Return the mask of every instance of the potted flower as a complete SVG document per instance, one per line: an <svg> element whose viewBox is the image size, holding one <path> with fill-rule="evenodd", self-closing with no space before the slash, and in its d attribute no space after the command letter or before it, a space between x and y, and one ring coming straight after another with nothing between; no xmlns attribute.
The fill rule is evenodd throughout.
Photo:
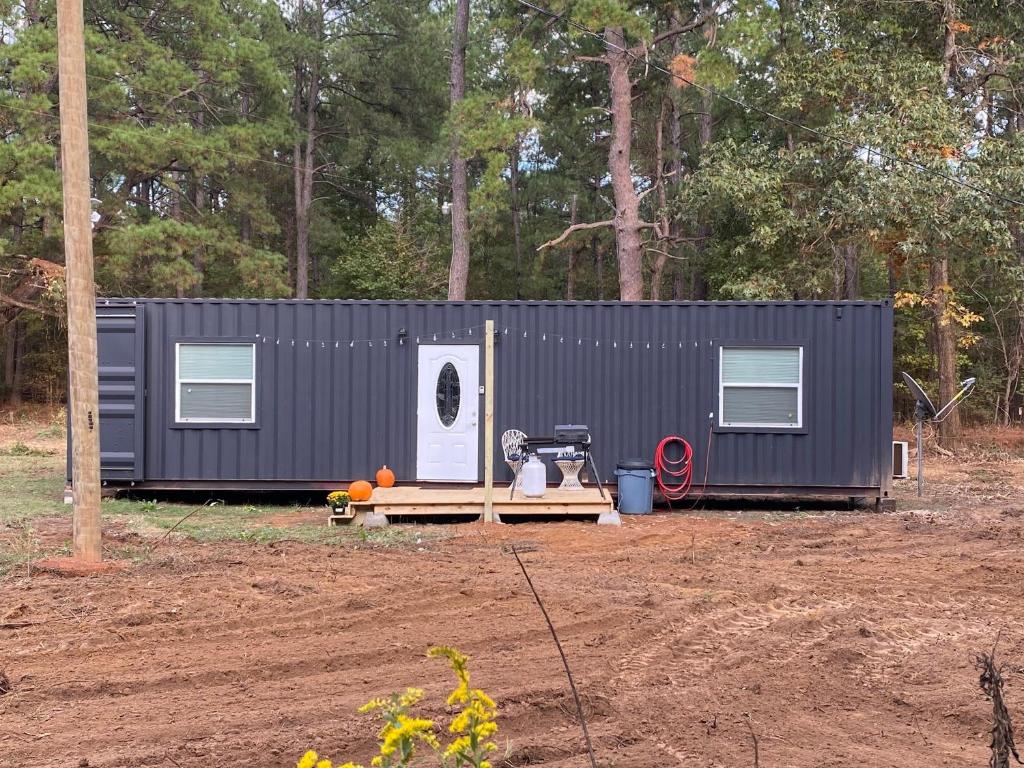
<svg viewBox="0 0 1024 768"><path fill-rule="evenodd" d="M350 499L349 492L340 490L329 493L327 497L327 502L334 514L343 514L349 505Z"/></svg>

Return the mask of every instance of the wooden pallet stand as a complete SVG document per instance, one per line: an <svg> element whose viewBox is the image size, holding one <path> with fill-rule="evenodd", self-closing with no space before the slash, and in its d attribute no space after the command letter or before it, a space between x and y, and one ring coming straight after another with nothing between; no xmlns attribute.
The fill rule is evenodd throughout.
<svg viewBox="0 0 1024 768"><path fill-rule="evenodd" d="M425 516L482 515L484 508L484 486L458 488L417 485L375 489L370 501L349 503L350 515L345 522L359 522L362 515L370 512L386 516ZM543 498L526 498L519 489L511 500L507 486L499 486L494 488L493 507L495 521L520 516L564 517L579 516L607 517L615 511L610 493L606 488L603 500L596 486L573 491L549 487Z"/></svg>
<svg viewBox="0 0 1024 768"><path fill-rule="evenodd" d="M342 513L337 513L332 509L328 519L328 525L331 526L345 525L349 524L356 519L356 512L350 504Z"/></svg>

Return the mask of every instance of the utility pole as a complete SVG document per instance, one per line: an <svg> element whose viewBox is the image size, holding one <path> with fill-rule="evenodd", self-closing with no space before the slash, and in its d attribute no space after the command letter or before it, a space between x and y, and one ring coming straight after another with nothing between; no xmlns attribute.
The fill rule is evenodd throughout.
<svg viewBox="0 0 1024 768"><path fill-rule="evenodd" d="M71 410L73 507L73 555L84 562L99 562L102 558L101 539L97 352L86 91L83 0L57 0L57 19L61 163L63 191L65 262L68 326L69 400Z"/></svg>

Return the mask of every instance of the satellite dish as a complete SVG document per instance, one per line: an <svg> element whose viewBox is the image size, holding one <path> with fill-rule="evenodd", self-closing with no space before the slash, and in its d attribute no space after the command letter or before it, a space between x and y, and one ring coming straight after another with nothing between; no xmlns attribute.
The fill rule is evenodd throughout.
<svg viewBox="0 0 1024 768"><path fill-rule="evenodd" d="M903 379L916 401L915 413L917 454L917 496L923 496L923 479L924 475L923 422L928 421L935 423L941 423L956 406L972 392L977 382L976 378L971 377L962 381L960 389L952 399L941 408L937 410L925 391L916 380L907 373L902 372Z"/></svg>
<svg viewBox="0 0 1024 768"><path fill-rule="evenodd" d="M937 411L927 394L918 382L905 371L902 375L905 383L914 397L921 414L921 418L927 420L935 417Z"/></svg>

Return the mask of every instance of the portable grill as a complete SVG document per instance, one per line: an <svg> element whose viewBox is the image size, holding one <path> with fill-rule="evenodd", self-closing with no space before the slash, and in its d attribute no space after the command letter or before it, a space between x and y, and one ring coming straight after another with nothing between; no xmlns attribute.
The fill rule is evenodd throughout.
<svg viewBox="0 0 1024 768"><path fill-rule="evenodd" d="M578 453L583 454L585 465L589 467L592 472L602 498L606 496L591 452L592 440L588 426L572 424L555 425L552 437L526 437L522 445L527 452L536 452L540 448L571 449ZM512 483L512 495L516 484Z"/></svg>

